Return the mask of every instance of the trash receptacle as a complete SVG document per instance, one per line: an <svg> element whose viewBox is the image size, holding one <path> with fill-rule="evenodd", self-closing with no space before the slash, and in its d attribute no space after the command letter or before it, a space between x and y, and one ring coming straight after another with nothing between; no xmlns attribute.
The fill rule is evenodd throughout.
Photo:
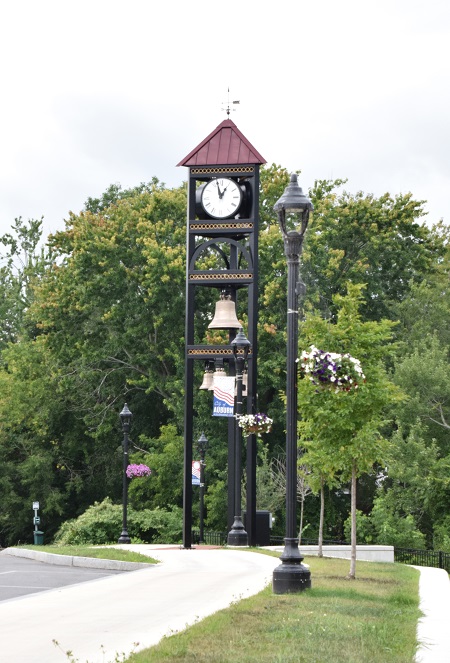
<svg viewBox="0 0 450 663"><path fill-rule="evenodd" d="M43 545L44 543L44 532L35 530L33 534L34 534L34 545Z"/></svg>
<svg viewBox="0 0 450 663"><path fill-rule="evenodd" d="M270 546L270 535L272 513L268 511L262 510L260 511L256 511L256 542L255 542L257 546ZM246 512L244 509L243 514L243 520L244 528L246 525Z"/></svg>

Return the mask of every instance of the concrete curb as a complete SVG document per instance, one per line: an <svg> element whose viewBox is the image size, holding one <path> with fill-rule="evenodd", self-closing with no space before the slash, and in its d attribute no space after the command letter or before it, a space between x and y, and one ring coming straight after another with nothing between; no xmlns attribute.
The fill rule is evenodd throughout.
<svg viewBox="0 0 450 663"><path fill-rule="evenodd" d="M394 563L394 547L382 545L356 545L356 556L358 561L364 561L388 563ZM351 555L351 545L323 545L323 557L350 559ZM317 556L318 552L318 545L301 545L300 547L300 551L303 555L307 555ZM281 552L284 550L284 546L264 546L265 549Z"/></svg>
<svg viewBox="0 0 450 663"><path fill-rule="evenodd" d="M54 565L106 569L104 570L134 571L140 569L147 569L155 564L148 563L128 562L116 560L103 559L62 555L26 549L16 548L5 548L1 553L13 556L31 559L45 563Z"/></svg>

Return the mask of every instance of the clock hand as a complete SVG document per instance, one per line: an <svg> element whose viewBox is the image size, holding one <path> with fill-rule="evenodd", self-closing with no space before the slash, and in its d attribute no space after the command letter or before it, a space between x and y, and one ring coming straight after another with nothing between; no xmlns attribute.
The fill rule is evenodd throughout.
<svg viewBox="0 0 450 663"><path fill-rule="evenodd" d="M221 200L223 197L224 192L221 192L220 189L218 182L219 181L216 181L219 197Z"/></svg>
<svg viewBox="0 0 450 663"><path fill-rule="evenodd" d="M230 184L234 183L231 181L230 180L224 190L222 195L224 195L230 185Z"/></svg>

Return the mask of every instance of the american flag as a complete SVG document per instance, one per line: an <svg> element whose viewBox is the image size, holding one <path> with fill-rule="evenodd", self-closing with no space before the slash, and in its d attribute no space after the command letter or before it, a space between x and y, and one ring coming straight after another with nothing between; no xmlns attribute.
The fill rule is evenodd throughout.
<svg viewBox="0 0 450 663"><path fill-rule="evenodd" d="M192 485L200 485L200 461L194 460L192 462Z"/></svg>

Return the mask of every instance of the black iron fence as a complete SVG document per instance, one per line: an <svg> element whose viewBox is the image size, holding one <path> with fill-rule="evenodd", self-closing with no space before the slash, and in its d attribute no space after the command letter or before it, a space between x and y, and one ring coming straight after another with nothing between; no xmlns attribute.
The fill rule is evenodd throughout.
<svg viewBox="0 0 450 663"><path fill-rule="evenodd" d="M394 560L397 562L420 566L432 567L444 569L450 574L450 554L442 551L420 550L398 548L394 548Z"/></svg>
<svg viewBox="0 0 450 663"><path fill-rule="evenodd" d="M444 569L450 574L450 553L439 551L394 548L394 559L396 562L420 566L434 567ZM213 545L223 546L227 544L227 532L219 532L209 531L204 533L204 544ZM270 545L275 546L279 546L284 545L284 537L270 536ZM330 540L323 540L323 545L349 545L349 543L344 541ZM318 545L318 539L312 539L302 538L301 545ZM192 539L194 544L198 544L200 539L200 534L199 530L192 530Z"/></svg>
<svg viewBox="0 0 450 663"><path fill-rule="evenodd" d="M208 532L204 532L203 543L209 545L225 546L227 543L228 532L216 532L210 531ZM200 530L192 530L192 540L194 544L198 544L200 541Z"/></svg>

